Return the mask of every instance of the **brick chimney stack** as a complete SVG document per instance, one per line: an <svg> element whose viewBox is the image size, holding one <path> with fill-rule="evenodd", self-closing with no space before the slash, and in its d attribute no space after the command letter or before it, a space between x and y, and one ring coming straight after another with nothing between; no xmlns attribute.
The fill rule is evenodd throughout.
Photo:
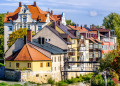
<svg viewBox="0 0 120 86"><path fill-rule="evenodd" d="M19 7L22 7L22 4L23 3L19 2Z"/></svg>
<svg viewBox="0 0 120 86"><path fill-rule="evenodd" d="M36 6L36 2L35 0L33 5L34 5L35 8Z"/></svg>
<svg viewBox="0 0 120 86"><path fill-rule="evenodd" d="M61 21L59 19L58 24L59 25L61 25Z"/></svg>
<svg viewBox="0 0 120 86"><path fill-rule="evenodd" d="M77 28L77 24L75 24L75 28Z"/></svg>
<svg viewBox="0 0 120 86"><path fill-rule="evenodd" d="M31 42L32 42L32 30L28 29L27 32L27 40Z"/></svg>
<svg viewBox="0 0 120 86"><path fill-rule="evenodd" d="M56 22L53 22L53 28L56 29Z"/></svg>
<svg viewBox="0 0 120 86"><path fill-rule="evenodd" d="M82 26L81 24L81 28L82 30Z"/></svg>

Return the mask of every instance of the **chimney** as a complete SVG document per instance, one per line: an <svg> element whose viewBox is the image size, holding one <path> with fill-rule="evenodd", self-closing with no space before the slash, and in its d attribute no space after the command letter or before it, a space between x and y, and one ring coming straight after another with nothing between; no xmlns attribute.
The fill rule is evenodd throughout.
<svg viewBox="0 0 120 86"><path fill-rule="evenodd" d="M22 4L23 3L19 2L19 7L22 7Z"/></svg>
<svg viewBox="0 0 120 86"><path fill-rule="evenodd" d="M53 28L56 29L56 22L53 22Z"/></svg>
<svg viewBox="0 0 120 86"><path fill-rule="evenodd" d="M98 29L97 32L97 37L100 41L100 34Z"/></svg>
<svg viewBox="0 0 120 86"><path fill-rule="evenodd" d="M75 24L75 28L77 28L77 24Z"/></svg>
<svg viewBox="0 0 120 86"><path fill-rule="evenodd" d="M35 8L36 6L36 2L35 0L33 5L34 5Z"/></svg>
<svg viewBox="0 0 120 86"><path fill-rule="evenodd" d="M27 42L27 39L25 34L24 36L24 44L28 43Z"/></svg>
<svg viewBox="0 0 120 86"><path fill-rule="evenodd" d="M53 10L51 10L51 15L53 15Z"/></svg>
<svg viewBox="0 0 120 86"><path fill-rule="evenodd" d="M61 21L58 21L58 25L61 25Z"/></svg>
<svg viewBox="0 0 120 86"><path fill-rule="evenodd" d="M82 30L82 26L81 24L81 28Z"/></svg>
<svg viewBox="0 0 120 86"><path fill-rule="evenodd" d="M32 42L32 30L28 29L27 32L27 40L31 42Z"/></svg>

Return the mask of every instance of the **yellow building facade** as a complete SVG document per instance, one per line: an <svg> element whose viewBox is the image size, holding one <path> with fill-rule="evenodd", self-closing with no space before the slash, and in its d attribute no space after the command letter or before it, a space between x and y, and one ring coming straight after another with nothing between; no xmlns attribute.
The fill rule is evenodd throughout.
<svg viewBox="0 0 120 86"><path fill-rule="evenodd" d="M51 61L5 61L5 68L7 69L20 70L24 70L28 69L34 71L51 71Z"/></svg>

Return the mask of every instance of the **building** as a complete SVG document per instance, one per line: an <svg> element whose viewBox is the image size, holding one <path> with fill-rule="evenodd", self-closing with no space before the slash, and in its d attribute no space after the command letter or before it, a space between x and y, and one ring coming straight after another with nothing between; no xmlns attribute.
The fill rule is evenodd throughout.
<svg viewBox="0 0 120 86"><path fill-rule="evenodd" d="M9 35L15 30L19 29L20 28L25 28L32 29L32 31L34 31L36 33L49 23L51 21L61 21L61 24L62 22L65 26L66 25L65 16L65 14L63 13L59 15L53 15L53 11L51 9L51 12L47 11L42 11L36 4L36 3L35 1L33 5L22 5L21 1L20 3L19 1L19 6L15 11L11 13L12 12L8 12L6 16L5 15L4 24L4 52L8 49L7 44L8 38L9 40Z"/></svg>
<svg viewBox="0 0 120 86"><path fill-rule="evenodd" d="M8 79L13 80L30 81L38 83L46 83L47 81L50 77L54 79L56 82L61 80L62 78L61 72L64 68L64 60L67 52L66 52L62 49L55 46L46 42L44 37L40 37L36 39L32 39L32 32L33 31L29 30L27 32L27 39L26 37L18 39L8 50L5 54L5 69L6 67L5 74L5 78Z"/></svg>
<svg viewBox="0 0 120 86"><path fill-rule="evenodd" d="M102 53L104 57L104 54L109 52L114 49L117 49L117 37L114 33L114 30L107 29L103 28L89 28L93 31L98 31L98 33L100 41L102 41Z"/></svg>

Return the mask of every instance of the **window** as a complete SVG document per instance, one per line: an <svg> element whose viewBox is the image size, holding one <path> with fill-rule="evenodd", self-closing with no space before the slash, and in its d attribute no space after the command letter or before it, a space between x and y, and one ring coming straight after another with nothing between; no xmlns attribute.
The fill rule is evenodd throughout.
<svg viewBox="0 0 120 86"><path fill-rule="evenodd" d="M9 27L9 31L13 31L12 26L7 26Z"/></svg>
<svg viewBox="0 0 120 86"><path fill-rule="evenodd" d="M72 44L75 44L75 40L72 40Z"/></svg>
<svg viewBox="0 0 120 86"><path fill-rule="evenodd" d="M54 62L56 62L56 56L54 59Z"/></svg>
<svg viewBox="0 0 120 86"><path fill-rule="evenodd" d="M9 67L11 67L11 62L9 62Z"/></svg>
<svg viewBox="0 0 120 86"><path fill-rule="evenodd" d="M46 65L46 67L50 67L51 66L50 62L47 62Z"/></svg>
<svg viewBox="0 0 120 86"><path fill-rule="evenodd" d="M36 77L39 77L39 74L36 74Z"/></svg>
<svg viewBox="0 0 120 86"><path fill-rule="evenodd" d="M38 26L38 30L41 30L42 28L42 26Z"/></svg>
<svg viewBox="0 0 120 86"><path fill-rule="evenodd" d="M28 68L31 68L31 63L28 63Z"/></svg>
<svg viewBox="0 0 120 86"><path fill-rule="evenodd" d="M28 25L28 29L30 29L30 25Z"/></svg>
<svg viewBox="0 0 120 86"><path fill-rule="evenodd" d="M23 22L26 22L27 20L27 18L25 16L23 19Z"/></svg>
<svg viewBox="0 0 120 86"><path fill-rule="evenodd" d="M26 25L24 25L24 28L26 28Z"/></svg>
<svg viewBox="0 0 120 86"><path fill-rule="evenodd" d="M19 68L20 65L18 64L20 63L16 63L16 68Z"/></svg>
<svg viewBox="0 0 120 86"><path fill-rule="evenodd" d="M40 67L43 67L43 63L40 63Z"/></svg>
<svg viewBox="0 0 120 86"><path fill-rule="evenodd" d="M20 24L20 28L22 28L22 24Z"/></svg>

